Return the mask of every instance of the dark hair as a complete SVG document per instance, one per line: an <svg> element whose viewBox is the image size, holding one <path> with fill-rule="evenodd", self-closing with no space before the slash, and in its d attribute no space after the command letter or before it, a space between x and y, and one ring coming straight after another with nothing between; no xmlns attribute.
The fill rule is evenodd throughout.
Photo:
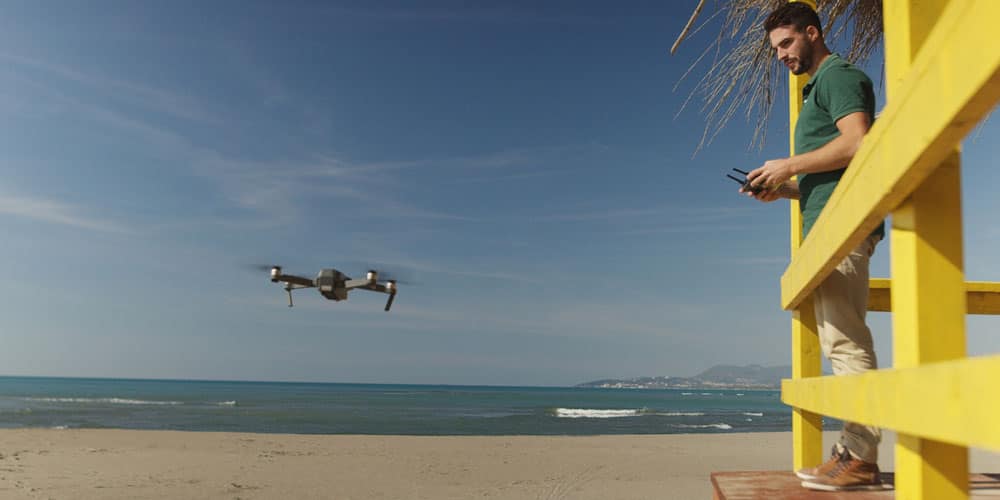
<svg viewBox="0 0 1000 500"><path fill-rule="evenodd" d="M816 12L807 4L803 2L791 2L783 5L772 12L767 18L764 23L764 29L767 34L777 28L783 26L794 26L798 31L802 32L809 26L815 26L822 37L822 29L820 20Z"/></svg>

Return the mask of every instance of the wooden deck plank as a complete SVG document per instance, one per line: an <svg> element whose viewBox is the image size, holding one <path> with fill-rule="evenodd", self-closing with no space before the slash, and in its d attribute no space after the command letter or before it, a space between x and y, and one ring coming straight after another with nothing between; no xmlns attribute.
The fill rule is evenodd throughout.
<svg viewBox="0 0 1000 500"><path fill-rule="evenodd" d="M892 489L875 492L827 492L811 491L801 486L801 481L791 471L740 471L738 472L716 472L711 474L715 500L748 500L765 498L773 500L808 500L812 499L835 500L863 500L892 499L896 497ZM1000 494L1000 474L970 474L971 499L999 498ZM890 486L894 483L894 473L882 473L882 481Z"/></svg>

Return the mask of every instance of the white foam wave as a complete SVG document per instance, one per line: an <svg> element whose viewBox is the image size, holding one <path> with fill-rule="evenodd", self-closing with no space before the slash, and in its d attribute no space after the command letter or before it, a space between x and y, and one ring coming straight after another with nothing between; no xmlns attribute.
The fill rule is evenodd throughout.
<svg viewBox="0 0 1000 500"><path fill-rule="evenodd" d="M764 413L760 412L744 412L743 415L748 416L753 416L762 417Z"/></svg>
<svg viewBox="0 0 1000 500"><path fill-rule="evenodd" d="M217 403L215 403L219 406L237 406L237 401L233 400L231 401L225 401Z"/></svg>
<svg viewBox="0 0 1000 500"><path fill-rule="evenodd" d="M706 413L698 412L657 412L653 415L662 416L704 416Z"/></svg>
<svg viewBox="0 0 1000 500"><path fill-rule="evenodd" d="M59 430L64 430L69 429L69 426L65 425L56 425L58 426L53 426L52 429Z"/></svg>
<svg viewBox="0 0 1000 500"><path fill-rule="evenodd" d="M715 428L725 430L732 429L731 425L724 423L717 423L713 424L695 425L676 424L673 426L681 428Z"/></svg>
<svg viewBox="0 0 1000 500"><path fill-rule="evenodd" d="M184 402L174 401L158 401L142 400L123 398L71 398L49 397L29 397L24 399L29 401L44 402L69 403L81 403L88 404L99 403L110 404L133 405L182 405Z"/></svg>
<svg viewBox="0 0 1000 500"><path fill-rule="evenodd" d="M555 411L556 416L562 418L614 418L638 416L642 410L632 409L579 409L557 408Z"/></svg>
<svg viewBox="0 0 1000 500"><path fill-rule="evenodd" d="M682 392L683 397L684 396L688 396L694 394L690 392Z"/></svg>

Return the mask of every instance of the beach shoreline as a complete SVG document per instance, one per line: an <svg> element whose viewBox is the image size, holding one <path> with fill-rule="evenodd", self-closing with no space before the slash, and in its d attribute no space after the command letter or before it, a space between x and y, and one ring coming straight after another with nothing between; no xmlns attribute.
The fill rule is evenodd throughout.
<svg viewBox="0 0 1000 500"><path fill-rule="evenodd" d="M788 470L791 466L791 432L761 433L570 436L434 436L320 435L81 429L0 429L0 498L242 498L341 498L345 499L396 498L456 499L461 498L563 498L586 499L611 498L711 498L710 472L728 470ZM973 471L1000 472L1000 456L974 451ZM883 444L882 469L891 471L892 435ZM828 431L824 436L829 444L836 434Z"/></svg>

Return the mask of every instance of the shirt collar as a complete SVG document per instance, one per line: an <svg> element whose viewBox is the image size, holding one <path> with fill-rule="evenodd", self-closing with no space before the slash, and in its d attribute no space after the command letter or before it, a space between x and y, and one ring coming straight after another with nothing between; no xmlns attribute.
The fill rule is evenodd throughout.
<svg viewBox="0 0 1000 500"><path fill-rule="evenodd" d="M804 97L809 95L810 91L824 71L832 65L834 60L839 60L841 59L836 53L831 53L820 65L816 72L809 80L803 88L802 92Z"/></svg>

